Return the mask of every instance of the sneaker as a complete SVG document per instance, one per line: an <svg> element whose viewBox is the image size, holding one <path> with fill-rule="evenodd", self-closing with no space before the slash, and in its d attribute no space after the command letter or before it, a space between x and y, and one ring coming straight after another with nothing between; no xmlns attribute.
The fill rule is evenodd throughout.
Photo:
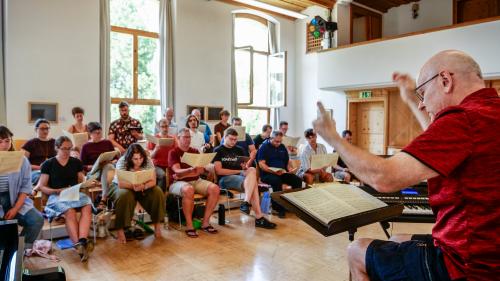
<svg viewBox="0 0 500 281"><path fill-rule="evenodd" d="M272 229L276 228L277 225L276 224L271 222L264 217L255 220L255 227L258 227L268 229Z"/></svg>
<svg viewBox="0 0 500 281"><path fill-rule="evenodd" d="M245 201L240 205L240 211L248 215L250 215L251 208L251 204Z"/></svg>

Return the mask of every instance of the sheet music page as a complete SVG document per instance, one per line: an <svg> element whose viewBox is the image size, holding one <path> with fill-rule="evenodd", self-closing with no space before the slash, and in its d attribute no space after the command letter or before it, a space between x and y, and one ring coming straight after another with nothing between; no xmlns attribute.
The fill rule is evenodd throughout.
<svg viewBox="0 0 500 281"><path fill-rule="evenodd" d="M237 141L245 141L246 137L246 127L244 126L232 126L229 128L235 129L237 131L238 135Z"/></svg>
<svg viewBox="0 0 500 281"><path fill-rule="evenodd" d="M23 162L23 158L24 154L22 151L0 151L0 175L2 175L20 171Z"/></svg>
<svg viewBox="0 0 500 281"><path fill-rule="evenodd" d="M100 154L98 158L95 162L89 174L92 174L98 171L103 163L107 161L112 161L118 154L119 156L119 152L115 150L116 151L105 152Z"/></svg>
<svg viewBox="0 0 500 281"><path fill-rule="evenodd" d="M213 158L215 157L216 153L206 153L202 154L190 153L184 153L181 159L181 162L187 164L192 167L204 167L212 162Z"/></svg>
<svg viewBox="0 0 500 281"><path fill-rule="evenodd" d="M274 172L282 171L286 172L287 171L281 168L271 167L269 167L269 171L270 170Z"/></svg>
<svg viewBox="0 0 500 281"><path fill-rule="evenodd" d="M342 201L356 209L358 213L364 212L383 207L387 206L387 204L369 194L358 188L351 185L345 184L336 183L334 184L325 184L325 190L332 194L337 198Z"/></svg>
<svg viewBox="0 0 500 281"><path fill-rule="evenodd" d="M140 184L142 184L148 181L154 177L154 169L147 169L149 170L144 170L135 172L129 171L120 170L116 170L116 174L119 180L122 181L126 181L130 183L135 185Z"/></svg>
<svg viewBox="0 0 500 281"><path fill-rule="evenodd" d="M178 128L176 127L172 127L174 126L168 128L168 134L171 135L177 135L178 133Z"/></svg>
<svg viewBox="0 0 500 281"><path fill-rule="evenodd" d="M146 139L147 141L156 145L158 145L159 141L160 140L156 137L152 135L148 134L146 134Z"/></svg>
<svg viewBox="0 0 500 281"><path fill-rule="evenodd" d="M172 146L174 143L174 138L159 138L158 141L158 145L163 146Z"/></svg>
<svg viewBox="0 0 500 281"><path fill-rule="evenodd" d="M88 133L77 133L73 134L65 130L62 130L64 136L69 137L72 142L73 146L76 147L81 148L88 140Z"/></svg>
<svg viewBox="0 0 500 281"><path fill-rule="evenodd" d="M313 170L327 167L334 166L336 165L339 157L337 153L333 153L331 154L322 154L312 155L311 158L311 170Z"/></svg>
<svg viewBox="0 0 500 281"><path fill-rule="evenodd" d="M288 147L289 146L296 147L300 139L300 137L294 137L284 136L282 139L282 143L286 146Z"/></svg>
<svg viewBox="0 0 500 281"><path fill-rule="evenodd" d="M77 201L79 200L79 196L80 188L81 184L78 184L67 188L60 192L59 196L58 201L65 201L63 202L70 201Z"/></svg>

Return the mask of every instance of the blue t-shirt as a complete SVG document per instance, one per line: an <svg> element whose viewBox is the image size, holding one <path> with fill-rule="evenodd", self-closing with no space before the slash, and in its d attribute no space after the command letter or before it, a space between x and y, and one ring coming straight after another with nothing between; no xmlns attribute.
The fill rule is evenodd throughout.
<svg viewBox="0 0 500 281"><path fill-rule="evenodd" d="M286 169L289 161L289 157L288 152L285 146L281 143L277 148L271 144L270 140L266 140L259 148L257 155L257 161L265 160L268 167L272 167Z"/></svg>
<svg viewBox="0 0 500 281"><path fill-rule="evenodd" d="M246 141L239 141L235 144L238 146L242 148L245 154L242 156L250 156L249 147L250 145L254 145L254 143L252 139L248 133L246 133L245 140ZM224 145L224 138L222 138L221 146L223 143Z"/></svg>
<svg viewBox="0 0 500 281"><path fill-rule="evenodd" d="M202 121L200 121L200 125L205 125L206 127L205 132L204 130L204 135L205 143L209 143L210 141L210 137L212 134L210 127L206 122Z"/></svg>

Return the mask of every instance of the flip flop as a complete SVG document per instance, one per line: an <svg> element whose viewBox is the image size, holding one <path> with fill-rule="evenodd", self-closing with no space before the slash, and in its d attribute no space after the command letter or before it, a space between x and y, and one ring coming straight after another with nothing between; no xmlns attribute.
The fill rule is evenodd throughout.
<svg viewBox="0 0 500 281"><path fill-rule="evenodd" d="M218 233L218 230L213 227L214 226L209 225L206 227L202 227L201 229L205 232L212 234L214 234Z"/></svg>
<svg viewBox="0 0 500 281"><path fill-rule="evenodd" d="M196 230L192 229L187 229L189 230L185 230L186 235L191 238L196 238L198 237L198 233L197 235Z"/></svg>

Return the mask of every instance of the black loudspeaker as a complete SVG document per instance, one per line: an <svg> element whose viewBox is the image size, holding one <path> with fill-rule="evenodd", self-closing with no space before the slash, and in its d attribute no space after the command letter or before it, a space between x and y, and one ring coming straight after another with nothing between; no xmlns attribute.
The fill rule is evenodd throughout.
<svg viewBox="0 0 500 281"><path fill-rule="evenodd" d="M23 281L65 281L66 279L65 273L63 268L59 266L57 267L53 267L44 269L32 270L24 270L23 275Z"/></svg>

